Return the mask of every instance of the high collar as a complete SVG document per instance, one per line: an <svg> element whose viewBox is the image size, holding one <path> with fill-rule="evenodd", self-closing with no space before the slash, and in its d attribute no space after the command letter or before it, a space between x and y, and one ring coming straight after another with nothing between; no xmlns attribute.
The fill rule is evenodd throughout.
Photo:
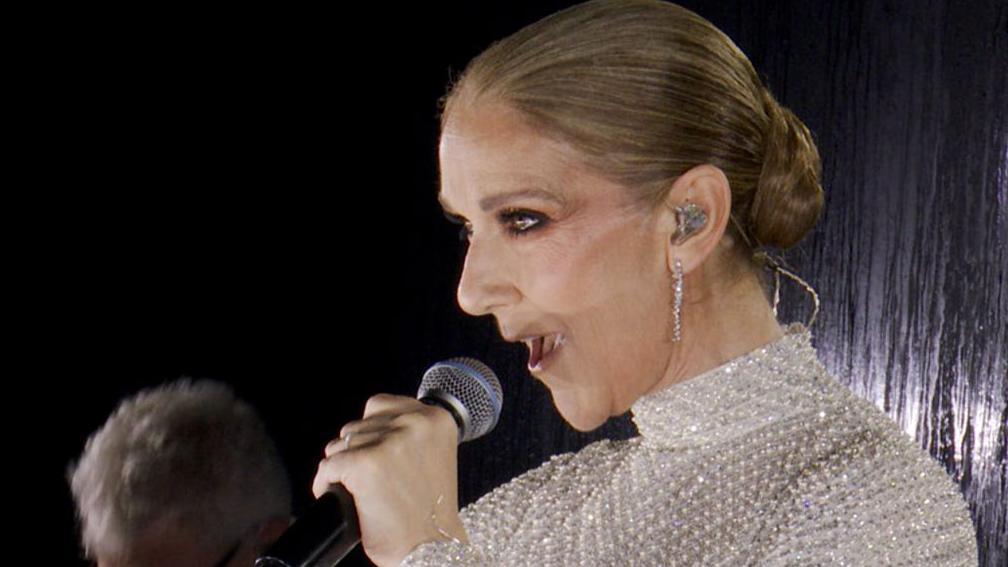
<svg viewBox="0 0 1008 567"><path fill-rule="evenodd" d="M824 370L811 343L810 331L801 322L794 322L784 328L785 334L776 340L696 376L641 397L631 406L632 418L645 443L671 447L699 445L729 439L787 414L789 401L795 392L808 391L804 386L814 386L814 379Z"/></svg>

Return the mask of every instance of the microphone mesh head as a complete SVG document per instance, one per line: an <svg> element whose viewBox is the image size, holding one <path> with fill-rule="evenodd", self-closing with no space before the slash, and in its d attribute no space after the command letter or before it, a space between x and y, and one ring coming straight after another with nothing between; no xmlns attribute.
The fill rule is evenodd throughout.
<svg viewBox="0 0 1008 567"><path fill-rule="evenodd" d="M464 422L462 429L461 441L468 441L479 437L489 432L496 426L502 407L503 394L498 378L490 368L479 360L467 357L456 357L433 364L423 375L417 398L435 397L456 407Z"/></svg>

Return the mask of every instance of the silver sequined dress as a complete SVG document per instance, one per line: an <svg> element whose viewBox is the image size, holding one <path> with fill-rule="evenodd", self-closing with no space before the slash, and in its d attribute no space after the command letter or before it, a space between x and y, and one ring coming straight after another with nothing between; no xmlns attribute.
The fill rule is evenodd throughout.
<svg viewBox="0 0 1008 567"><path fill-rule="evenodd" d="M639 399L631 411L641 435L625 441L598 441L575 453L562 454L500 486L459 512L470 543L432 542L417 546L402 564L407 566L486 565L544 566L589 565L978 565L975 532L966 502L944 468L880 410L831 377L816 356L807 327L792 322L782 338L695 377Z"/></svg>

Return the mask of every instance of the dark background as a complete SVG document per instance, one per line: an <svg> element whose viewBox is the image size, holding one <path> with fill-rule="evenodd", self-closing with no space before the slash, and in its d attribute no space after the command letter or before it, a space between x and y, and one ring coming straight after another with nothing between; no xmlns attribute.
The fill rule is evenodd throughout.
<svg viewBox="0 0 1008 567"><path fill-rule="evenodd" d="M479 357L498 372L507 397L497 431L460 449L460 490L463 504L559 452L574 450L594 439L636 434L624 415L591 434L577 434L558 417L544 388L526 374L524 347L501 342L491 318L468 318L454 301L463 248L436 204L436 104L450 77L491 42L573 2L496 2L338 8L319 12L284 9L87 11L32 14L25 50L39 56L15 86L28 102L15 113L24 123L14 155L25 174L7 220L25 222L8 243L29 291L13 307L27 316L13 347L30 362L17 378L28 383L26 407L43 404L60 425L45 436L43 507L57 531L56 563L79 565L72 506L63 471L119 400L141 388L184 375L225 380L261 411L279 442L293 477L298 512L311 501L310 484L322 447L378 391L412 395L423 371L436 360L458 355ZM823 304L812 330L820 356L835 377L888 413L959 481L975 516L983 564L995 565L1006 557L1006 392L1008 192L1007 8L1000 1L716 2L682 2L716 24L746 52L775 95L810 126L823 156L826 209L821 225L786 259L819 293ZM798 287L784 284L780 321L808 320L812 307ZM49 426L26 421L28 431L51 431Z"/></svg>

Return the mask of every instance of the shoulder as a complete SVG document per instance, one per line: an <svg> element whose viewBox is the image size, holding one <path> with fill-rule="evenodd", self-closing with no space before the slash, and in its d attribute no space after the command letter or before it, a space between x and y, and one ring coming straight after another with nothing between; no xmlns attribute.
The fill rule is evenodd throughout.
<svg viewBox="0 0 1008 567"><path fill-rule="evenodd" d="M957 485L944 468L892 419L869 401L858 397L843 385L834 381L827 401L797 417L800 450L790 463L794 474L779 495L761 535L766 551L764 563L772 565L800 561L851 559L887 562L896 558L924 564L977 564L976 536L968 506Z"/></svg>
<svg viewBox="0 0 1008 567"><path fill-rule="evenodd" d="M460 513L464 519L474 519L487 513L500 514L504 509L512 508L519 510L526 509L528 503L536 499L539 495L548 494L558 486L569 480L588 475L601 475L607 469L618 465L634 440L624 441L613 441L605 439L592 443L575 452L571 452L554 455L540 465L495 488L476 501L462 509Z"/></svg>
<svg viewBox="0 0 1008 567"><path fill-rule="evenodd" d="M968 508L958 486L939 461L922 448L917 440L901 428L897 422L870 401L860 397L830 376L830 387L840 392L814 414L819 421L809 438L825 450L809 452L816 457L808 461L793 485L797 487L814 483L816 478L828 478L858 490L863 495L877 497L890 491L897 501L902 500L908 503L921 496L921 504L929 504L937 500L968 514Z"/></svg>

